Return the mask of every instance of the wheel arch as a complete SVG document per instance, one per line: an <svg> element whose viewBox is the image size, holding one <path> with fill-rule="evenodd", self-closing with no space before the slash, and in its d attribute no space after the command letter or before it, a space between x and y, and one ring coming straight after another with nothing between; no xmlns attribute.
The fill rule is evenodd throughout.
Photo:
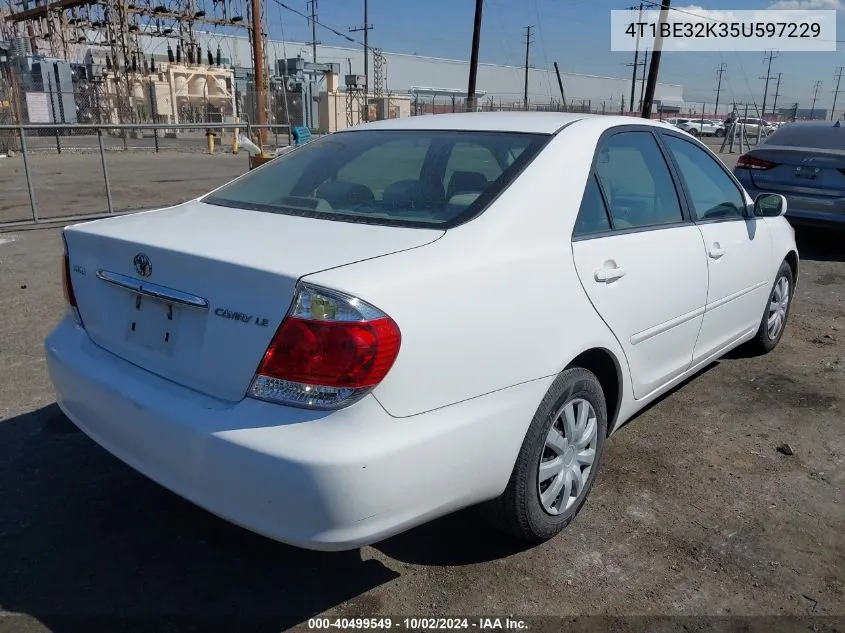
<svg viewBox="0 0 845 633"><path fill-rule="evenodd" d="M789 265L792 271L793 281L793 287L797 286L798 277L799 273L799 260L797 252L794 250L790 250L787 254L784 259Z"/></svg>
<svg viewBox="0 0 845 633"><path fill-rule="evenodd" d="M582 352L571 361L565 368L580 367L593 373L599 381L605 396L608 415L607 426L607 432L609 436L616 423L620 411L622 400L623 377L620 363L616 356L608 349L601 347L594 347Z"/></svg>

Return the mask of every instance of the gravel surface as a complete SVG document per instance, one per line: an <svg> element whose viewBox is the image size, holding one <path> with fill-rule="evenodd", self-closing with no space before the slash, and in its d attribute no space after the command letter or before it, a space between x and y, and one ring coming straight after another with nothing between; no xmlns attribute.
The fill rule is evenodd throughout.
<svg viewBox="0 0 845 633"><path fill-rule="evenodd" d="M77 616L136 615L143 631L155 627L155 616L253 617L251 630L280 631L322 612L333 616L416 615L744 615L845 616L845 433L845 259L841 238L799 231L802 267L789 327L778 349L764 358L746 358L737 353L712 365L642 413L611 438L602 470L583 511L563 534L546 544L526 549L485 526L469 509L360 551L333 554L309 553L266 540L209 515L132 471L81 434L58 412L46 374L41 342L64 312L59 273L61 246L57 230L41 228L0 234L0 507L0 631L70 630ZM224 171L224 157L205 157L206 163ZM247 630L245 620L221 620L236 630ZM792 456L777 450L788 443Z"/></svg>

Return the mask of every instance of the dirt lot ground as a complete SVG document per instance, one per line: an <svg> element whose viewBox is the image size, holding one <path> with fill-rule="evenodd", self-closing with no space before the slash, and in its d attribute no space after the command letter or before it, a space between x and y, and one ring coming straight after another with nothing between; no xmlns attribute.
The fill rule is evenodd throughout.
<svg viewBox="0 0 845 633"><path fill-rule="evenodd" d="M215 518L136 474L75 430L56 408L45 368L41 342L63 313L57 230L41 229L0 233L0 605L0 631L91 630L80 616L137 616L138 630L152 630L166 617L213 618L232 616L228 630L280 631L316 615L596 615L845 616L845 252L842 239L800 230L802 268L790 323L780 347L766 358L723 358L655 404L612 437L604 465L584 510L561 536L534 549L525 549L481 524L470 509L360 551L335 554L309 553L263 539ZM845 630L842 621L815 621L818 630ZM177 177L174 165L156 168L160 179ZM158 201L188 190L160 188ZM208 630L213 621L194 619L194 630ZM776 451L785 441L795 449L791 457ZM207 157L216 170L225 162ZM682 630L680 620L666 630ZM64 171L55 178L70 182Z"/></svg>

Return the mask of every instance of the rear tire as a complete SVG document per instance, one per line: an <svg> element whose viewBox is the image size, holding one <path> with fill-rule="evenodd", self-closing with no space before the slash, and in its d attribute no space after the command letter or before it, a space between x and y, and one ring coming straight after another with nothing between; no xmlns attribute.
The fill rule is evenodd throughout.
<svg viewBox="0 0 845 633"><path fill-rule="evenodd" d="M786 327L794 293L794 280L792 270L789 264L784 260L779 269L775 281L769 295L756 336L748 344L750 349L759 355L766 354L775 349L782 337Z"/></svg>
<svg viewBox="0 0 845 633"><path fill-rule="evenodd" d="M579 512L588 496L600 465L607 433L607 411L605 397L600 383L594 374L582 368L575 367L562 372L552 385L540 405L528 429L507 487L502 495L481 507L487 518L497 527L529 543L539 543L552 538L565 528Z"/></svg>
<svg viewBox="0 0 845 633"><path fill-rule="evenodd" d="M725 131L720 129L715 132L715 136L720 138L725 136Z"/></svg>

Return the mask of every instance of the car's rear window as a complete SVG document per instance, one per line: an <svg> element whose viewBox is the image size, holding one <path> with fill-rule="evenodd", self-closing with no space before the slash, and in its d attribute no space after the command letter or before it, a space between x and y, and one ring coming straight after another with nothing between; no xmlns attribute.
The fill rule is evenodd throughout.
<svg viewBox="0 0 845 633"><path fill-rule="evenodd" d="M502 132L423 130L363 130L339 132L317 139L280 156L264 166L219 189L203 199L206 203L246 209L339 220L403 226L446 227L473 217L504 189L536 155L549 139L549 135Z"/></svg>
<svg viewBox="0 0 845 633"><path fill-rule="evenodd" d="M838 150L845 150L845 127L836 130L832 124L813 124L809 125L793 124L782 127L767 137L765 141L765 145Z"/></svg>

